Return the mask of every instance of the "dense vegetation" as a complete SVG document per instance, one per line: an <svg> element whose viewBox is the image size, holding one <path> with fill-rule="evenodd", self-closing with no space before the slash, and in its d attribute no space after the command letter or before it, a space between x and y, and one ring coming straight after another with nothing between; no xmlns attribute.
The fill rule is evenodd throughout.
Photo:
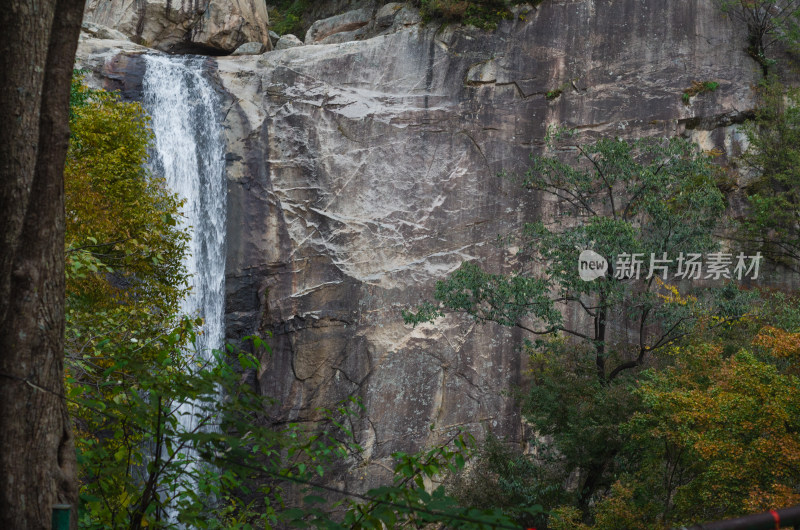
<svg viewBox="0 0 800 530"><path fill-rule="evenodd" d="M800 138L800 96L797 89L788 89L772 77L760 87L761 106L756 111L755 119L744 128L752 147L742 158L743 166L755 174L754 180L747 188L750 214L742 223L741 236L747 248L758 250L785 267L797 271L800 263L800 234L798 230L800 218Z"/></svg>
<svg viewBox="0 0 800 530"><path fill-rule="evenodd" d="M475 26L484 29L494 29L501 20L510 18L512 14L509 8L516 3L506 0L419 0L420 11L424 21L428 22L435 21L461 23Z"/></svg>
<svg viewBox="0 0 800 530"><path fill-rule="evenodd" d="M304 37L306 28L303 22L303 16L309 8L311 4L308 0L279 0L270 2L271 9L269 9L270 29L280 35L289 34L293 34L302 38Z"/></svg>

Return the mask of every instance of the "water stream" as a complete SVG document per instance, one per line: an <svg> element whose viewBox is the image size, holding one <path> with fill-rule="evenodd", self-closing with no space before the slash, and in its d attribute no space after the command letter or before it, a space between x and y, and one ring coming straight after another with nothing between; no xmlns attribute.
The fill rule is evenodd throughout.
<svg viewBox="0 0 800 530"><path fill-rule="evenodd" d="M219 101L216 93L202 74L203 57L179 56L172 57L145 55L146 69L143 81L143 104L151 117L155 140L150 162L152 174L164 177L169 188L185 200L181 222L191 229L192 237L184 263L191 278L191 292L182 302L181 312L186 315L202 317L204 322L196 341L197 355L207 361L211 351L224 347L224 293L226 190L222 131L218 118ZM184 429L189 432L197 427L193 404L186 404L178 413Z"/></svg>

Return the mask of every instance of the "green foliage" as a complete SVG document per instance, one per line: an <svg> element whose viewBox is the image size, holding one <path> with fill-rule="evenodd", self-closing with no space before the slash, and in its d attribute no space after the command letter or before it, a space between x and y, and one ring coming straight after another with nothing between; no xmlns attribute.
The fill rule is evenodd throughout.
<svg viewBox="0 0 800 530"><path fill-rule="evenodd" d="M269 3L273 7L269 11L270 29L280 35L289 34L293 34L302 38L304 35L305 30L303 22L303 16L311 5L309 0L276 0Z"/></svg>
<svg viewBox="0 0 800 530"><path fill-rule="evenodd" d="M554 229L541 222L528 224L522 232L506 238L519 246L519 271L506 276L485 272L475 263L465 263L445 281L437 282L435 296L440 306L424 303L417 312L403 312L408 324L432 320L444 311L464 312L478 321L492 321L509 326L516 326L537 335L567 334L589 345L593 349L598 380L604 384L626 370L639 366L648 354L685 336L702 317L725 310L732 319L742 307L735 289L728 288L704 291L702 297L683 297L655 276L648 278L646 262L639 276L615 273L618 257L639 252L646 257L666 258L674 264L680 254L712 252L718 247L712 235L724 207L724 198L716 186L717 171L708 158L685 140L644 139L633 142L605 139L588 146L573 143L565 147L575 153L575 160L567 162L559 154L534 157L522 185L556 199L559 219ZM578 255L587 248L603 256L609 264L609 274L594 281L584 281L579 276ZM613 318L628 318L642 334L634 344L610 341L606 331ZM559 304L564 304L594 321L594 333L586 334L576 327L565 325ZM607 368L608 359L616 364Z"/></svg>
<svg viewBox="0 0 800 530"><path fill-rule="evenodd" d="M522 412L539 436L535 442L538 464L549 471L551 487L549 506L557 506L557 502L575 504L585 508L596 492L610 486L608 479L616 474L624 458L619 454L627 439L619 431L619 425L627 420L638 407L638 399L631 393L633 386L628 378L617 378L604 385L597 379L592 360L592 351L585 347L575 347L563 339L554 339L532 352L529 361L533 383L522 399ZM581 486L575 490L566 488L569 477L577 472L581 475Z"/></svg>
<svg viewBox="0 0 800 530"><path fill-rule="evenodd" d="M566 506L573 506L583 515L611 486L615 477L630 465L635 456L624 452L630 438L619 429L639 407L640 400L633 392L634 387L627 378L618 378L606 384L599 383L593 367L592 353L585 348L576 348L562 338L548 341L548 346L529 350L532 382L529 390L518 395L527 424L536 435L528 442L529 454L522 454L492 439L487 440L477 461L465 475L456 480L455 496L462 502L503 509L506 513L515 514L516 507L538 504L550 509ZM547 518L526 519L516 516L520 524L531 526L545 526Z"/></svg>
<svg viewBox="0 0 800 530"><path fill-rule="evenodd" d="M442 484L431 491L425 485L426 481L441 480L445 472L456 472L464 468L465 460L473 451L474 441L471 436L456 434L449 442L431 450L414 455L399 453L393 455L398 461L394 469L394 481L392 485L370 490L366 495L374 500L365 504L352 504L341 523L341 528L370 529L396 528L409 526L420 527L435 523L446 524L448 528L482 529L505 528L515 528L514 521L498 510L478 507L463 507L447 494ZM520 512L533 516L542 513L542 506L518 507Z"/></svg>
<svg viewBox="0 0 800 530"><path fill-rule="evenodd" d="M158 356L143 360L135 344L123 345L106 342L98 353L111 360L109 367L90 386L72 378L68 380L78 434L78 451L81 474L82 528L109 528L171 527L175 524L165 519L167 511L177 515L177 522L192 528L230 528L235 519L245 528L243 513L263 524L273 524L283 517L284 491L277 478L288 477L307 481L322 476L328 463L345 457L358 447L346 441L349 434L341 429L343 417L354 412L348 405L324 414L327 418L313 432L295 423L276 430L259 420L274 400L256 393L229 364L229 357L217 351L208 362L186 350L186 339L193 340L195 322L185 321L171 334L152 339L159 342ZM258 512L243 506L239 496L253 483L257 484ZM243 352L235 352L240 366L259 370L257 358ZM228 499L228 508L217 514L215 499Z"/></svg>
<svg viewBox="0 0 800 530"><path fill-rule="evenodd" d="M556 99L563 93L563 89L559 88L554 90L546 92L546 99L548 100L552 100Z"/></svg>
<svg viewBox="0 0 800 530"><path fill-rule="evenodd" d="M703 82L693 81L692 86L684 90L682 96L682 101L688 105L692 97L707 92L714 92L719 87L719 83L712 81L707 81Z"/></svg>
<svg viewBox="0 0 800 530"><path fill-rule="evenodd" d="M483 29L491 30L496 28L499 22L512 16L510 8L515 2L507 0L419 0L420 12L425 22L438 21L460 23L477 27Z"/></svg>
<svg viewBox="0 0 800 530"><path fill-rule="evenodd" d="M760 251L771 260L796 271L800 262L800 153L800 93L795 89L788 89L774 80L763 83L760 92L761 101L754 120L744 128L751 146L742 157L745 166L757 173L757 177L746 189L749 206L748 215L742 220L740 233L750 249Z"/></svg>
<svg viewBox="0 0 800 530"><path fill-rule="evenodd" d="M542 510L539 514L529 508L545 505L558 505L561 501L559 488L553 486L557 481L545 466L539 465L514 445L507 443L490 434L485 441L467 471L453 476L447 485L448 491L463 505L484 509L500 509L515 521L516 525L524 527L535 527L544 526L548 514Z"/></svg>
<svg viewBox="0 0 800 530"><path fill-rule="evenodd" d="M107 320L114 313L127 323L127 330L158 333L169 327L187 287L187 277L181 261L190 235L179 228L176 220L182 203L175 195L167 191L163 181L147 174L144 164L152 137L148 118L139 104L121 102L112 94L84 86L77 74L73 80L71 95L71 136L64 174L66 213L66 252L68 323L67 344L68 354L81 352L89 336L120 340L127 331L115 336L116 323Z"/></svg>

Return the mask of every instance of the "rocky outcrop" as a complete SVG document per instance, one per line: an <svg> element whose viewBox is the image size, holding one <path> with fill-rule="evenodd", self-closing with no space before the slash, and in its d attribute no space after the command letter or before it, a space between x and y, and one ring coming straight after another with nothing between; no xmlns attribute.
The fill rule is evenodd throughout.
<svg viewBox="0 0 800 530"><path fill-rule="evenodd" d="M498 235L516 232L524 222L553 215L552 205L496 173L522 171L530 153L539 151L548 125L568 125L596 136L693 135L707 147L737 149L736 118L754 106L752 87L759 78L759 66L743 52L747 35L706 1L620 0L553 0L526 15L502 23L494 33L453 26L395 24L371 15L370 23L393 29L371 39L296 47L258 55L208 59L209 75L217 78L226 100L223 110L227 148L228 201L227 330L232 340L257 331L273 333L272 350L256 379L263 392L279 398L281 405L270 413L276 420L311 421L318 418L317 407L329 407L347 396L360 396L367 410L354 430L366 453L345 480L358 489L382 481L393 450L413 450L440 440L455 427L521 438L522 424L513 401L503 392L524 379L519 332L454 316L414 329L402 323L401 310L430 297L435 282L467 260L479 260L494 271L510 270L515 252L494 245ZM84 60L112 82L135 94L136 58L104 52L82 51ZM681 93L695 81L715 81L720 88L683 102Z"/></svg>
<svg viewBox="0 0 800 530"><path fill-rule="evenodd" d="M417 10L402 2L391 2L380 7L370 6L359 9L347 11L341 14L314 22L306 33L305 44L332 44L371 38L375 36L394 32L406 26L421 23L421 18Z"/></svg>
<svg viewBox="0 0 800 530"><path fill-rule="evenodd" d="M262 43L268 49L272 49L268 33L268 14L263 0L202 0L195 2L173 4L171 0L88 0L83 21L115 29L138 43L164 51L180 53L228 54L244 43L253 41Z"/></svg>

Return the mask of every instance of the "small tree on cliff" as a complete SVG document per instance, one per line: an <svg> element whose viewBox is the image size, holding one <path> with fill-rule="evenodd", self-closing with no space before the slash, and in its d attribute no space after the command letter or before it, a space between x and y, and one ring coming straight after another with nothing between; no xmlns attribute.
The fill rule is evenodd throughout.
<svg viewBox="0 0 800 530"><path fill-rule="evenodd" d="M761 65L765 76L775 61L768 58L767 51L780 41L791 50L796 51L800 42L800 0L716 0L721 10L733 19L747 27L749 40L747 51Z"/></svg>

